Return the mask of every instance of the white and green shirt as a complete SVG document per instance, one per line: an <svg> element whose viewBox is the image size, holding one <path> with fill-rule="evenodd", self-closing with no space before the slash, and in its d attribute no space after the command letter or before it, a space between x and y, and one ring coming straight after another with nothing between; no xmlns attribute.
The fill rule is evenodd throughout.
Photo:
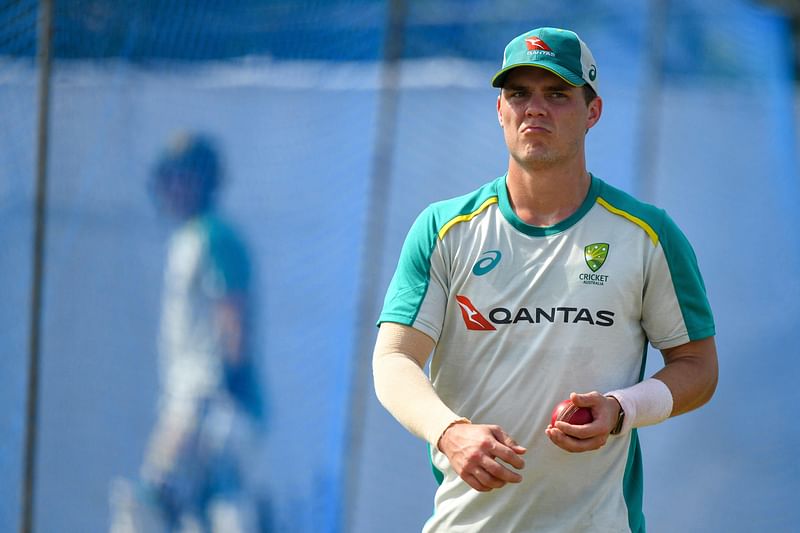
<svg viewBox="0 0 800 533"><path fill-rule="evenodd" d="M545 433L553 407L572 392L606 391L627 387L643 380L647 342L661 350L714 335L713 319L693 250L680 230L664 211L640 202L594 176L586 199L573 215L552 227L533 227L522 222L512 210L503 176L470 194L431 205L418 217L407 237L379 321L410 325L438 341L430 365L430 379L439 396L453 411L477 423L498 424L527 449L522 482L485 493L474 491L453 471L445 455L434 449L431 458L440 485L435 497L435 512L425 525L425 532L643 532L641 455L636 431L622 437L612 437L601 450L573 455L551 444Z"/></svg>
<svg viewBox="0 0 800 533"><path fill-rule="evenodd" d="M250 274L246 250L236 233L216 215L209 213L184 221L170 239L165 273L159 345L162 387L162 403L185 404L195 408L197 403L225 389L225 356L219 321L219 301L232 294L247 294Z"/></svg>

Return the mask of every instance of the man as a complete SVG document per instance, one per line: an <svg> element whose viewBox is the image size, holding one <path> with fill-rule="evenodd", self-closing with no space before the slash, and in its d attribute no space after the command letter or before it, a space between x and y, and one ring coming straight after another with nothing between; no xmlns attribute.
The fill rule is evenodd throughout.
<svg viewBox="0 0 800 533"><path fill-rule="evenodd" d="M206 136L183 134L177 137L161 157L154 172L153 191L159 208L178 223L170 240L164 282L160 344L161 387L158 420L151 439L143 468L143 477L160 509L167 531L239 532L256 531L257 507L247 460L251 459L257 431L263 420L263 408L258 376L250 348L250 264L245 246L234 230L216 214L214 206L221 175L219 158L212 142Z"/></svg>
<svg viewBox="0 0 800 533"><path fill-rule="evenodd" d="M600 120L603 104L598 92L598 68L587 46L571 31L542 27L516 37L506 46L503 63L491 84L501 89L496 111L509 153L508 173L465 196L430 205L416 220L407 238L382 311L373 362L376 393L383 404L408 430L430 442L432 463L440 483L435 499L435 511L424 527L425 532L525 532L644 531L641 457L636 429L699 407L710 399L716 387L717 369L713 320L693 251L681 232L663 211L637 201L586 171L584 136ZM591 410L593 421L585 425L549 424L551 410L564 398ZM647 341L661 351L666 365L653 376L643 381ZM431 352L430 379L422 372Z"/></svg>

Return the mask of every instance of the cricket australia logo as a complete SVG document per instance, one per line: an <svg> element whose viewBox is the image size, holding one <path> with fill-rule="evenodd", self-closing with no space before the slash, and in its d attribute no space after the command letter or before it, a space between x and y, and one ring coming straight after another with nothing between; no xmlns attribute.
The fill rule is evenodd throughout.
<svg viewBox="0 0 800 533"><path fill-rule="evenodd" d="M595 243L586 246L584 249L584 255L587 266L594 272L597 272L603 265L608 255L609 248L609 244L605 243Z"/></svg>
<svg viewBox="0 0 800 533"><path fill-rule="evenodd" d="M595 274L604 264L608 256L610 245L607 243L593 243L584 247L584 257L586 264L593 273L591 274L583 273L579 275L579 279L585 284L598 285L603 285L608 279L608 275Z"/></svg>

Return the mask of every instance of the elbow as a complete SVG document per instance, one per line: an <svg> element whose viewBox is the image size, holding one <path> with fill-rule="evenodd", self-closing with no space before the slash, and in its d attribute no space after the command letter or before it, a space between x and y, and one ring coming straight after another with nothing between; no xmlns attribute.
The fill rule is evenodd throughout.
<svg viewBox="0 0 800 533"><path fill-rule="evenodd" d="M712 375L707 380L706 386L700 399L701 399L700 403L697 407L704 405L710 401L714 395L716 391L718 383L718 373L715 368L715 370Z"/></svg>
<svg viewBox="0 0 800 533"><path fill-rule="evenodd" d="M384 391L385 387L384 381L385 373L382 368L386 363L379 357L374 357L372 362L373 378L373 388L378 401L385 407Z"/></svg>
<svg viewBox="0 0 800 533"><path fill-rule="evenodd" d="M699 401L697 407L704 405L710 401L715 394L718 384L719 374L718 363L715 350L712 357L707 358L708 362L704 374L704 385L698 399Z"/></svg>
<svg viewBox="0 0 800 533"><path fill-rule="evenodd" d="M697 343L700 349L695 359L698 371L702 377L702 385L699 392L697 407L704 405L710 401L714 395L718 386L719 372L718 357L714 338L710 337Z"/></svg>

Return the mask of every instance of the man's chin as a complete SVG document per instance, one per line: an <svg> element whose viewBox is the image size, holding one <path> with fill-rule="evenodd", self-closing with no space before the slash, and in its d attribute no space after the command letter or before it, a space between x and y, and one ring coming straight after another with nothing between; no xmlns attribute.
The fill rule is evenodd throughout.
<svg viewBox="0 0 800 533"><path fill-rule="evenodd" d="M541 168L548 168L553 166L561 160L557 155L549 151L535 150L526 152L515 158L520 165L526 168L538 169Z"/></svg>

